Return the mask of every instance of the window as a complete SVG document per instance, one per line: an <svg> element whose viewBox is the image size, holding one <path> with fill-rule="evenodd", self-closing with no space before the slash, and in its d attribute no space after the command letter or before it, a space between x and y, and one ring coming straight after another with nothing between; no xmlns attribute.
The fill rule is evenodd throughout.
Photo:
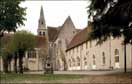
<svg viewBox="0 0 132 84"><path fill-rule="evenodd" d="M114 54L115 52L115 62L119 62L119 50L117 49L116 48Z"/></svg>
<svg viewBox="0 0 132 84"><path fill-rule="evenodd" d="M28 58L36 58L36 51L35 50L32 50L28 51Z"/></svg>
<svg viewBox="0 0 132 84"><path fill-rule="evenodd" d="M76 59L72 58L73 66L75 66L75 60Z"/></svg>
<svg viewBox="0 0 132 84"><path fill-rule="evenodd" d="M73 31L73 35L75 32L76 31Z"/></svg>
<svg viewBox="0 0 132 84"><path fill-rule="evenodd" d="M50 65L51 64L47 64L48 68Z"/></svg>
<svg viewBox="0 0 132 84"><path fill-rule="evenodd" d="M93 55L93 65L96 65L95 59L95 55Z"/></svg>
<svg viewBox="0 0 132 84"><path fill-rule="evenodd" d="M39 32L39 35L41 35L41 32Z"/></svg>
<svg viewBox="0 0 132 84"><path fill-rule="evenodd" d="M71 67L71 60L69 58L69 67Z"/></svg>
<svg viewBox="0 0 132 84"><path fill-rule="evenodd" d="M28 51L28 58L31 58L31 51Z"/></svg>
<svg viewBox="0 0 132 84"><path fill-rule="evenodd" d="M36 58L36 51L34 50L33 49L32 54L33 56L31 57Z"/></svg>
<svg viewBox="0 0 132 84"><path fill-rule="evenodd" d="M77 57L77 66L80 66L80 59L81 58Z"/></svg>
<svg viewBox="0 0 132 84"><path fill-rule="evenodd" d="M84 65L87 65L87 59L88 58L84 57Z"/></svg>
<svg viewBox="0 0 132 84"><path fill-rule="evenodd" d="M86 53L86 56L88 56L89 52L88 50Z"/></svg>
<svg viewBox="0 0 132 84"><path fill-rule="evenodd" d="M45 36L45 32L43 32L43 36Z"/></svg>
<svg viewBox="0 0 132 84"><path fill-rule="evenodd" d="M104 52L102 53L103 65L105 65L105 53Z"/></svg>

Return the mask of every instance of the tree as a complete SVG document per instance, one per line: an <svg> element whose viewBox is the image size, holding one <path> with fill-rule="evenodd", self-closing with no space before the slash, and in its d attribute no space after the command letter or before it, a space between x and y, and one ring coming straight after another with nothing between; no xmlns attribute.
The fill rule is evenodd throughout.
<svg viewBox="0 0 132 84"><path fill-rule="evenodd" d="M2 37L1 41L2 45L1 55L3 59L4 67L3 68L5 72L9 72L8 71L9 68L11 70L10 66L12 57L13 57L13 54L14 50L12 46L11 40L11 36L7 35L3 37Z"/></svg>
<svg viewBox="0 0 132 84"><path fill-rule="evenodd" d="M89 6L88 7L89 18L92 18L93 22L93 26L92 31L90 34L92 38L90 39L98 39L98 43L100 44L105 41L110 37L111 37L111 36L115 38L117 37L121 37L123 34L124 40L123 42L124 46L124 70L126 73L126 44L131 43L132 45L132 23L131 25L132 19L132 0L90 0L91 2Z"/></svg>
<svg viewBox="0 0 132 84"><path fill-rule="evenodd" d="M23 73L23 58L26 50L27 51L29 49L30 49L34 48L36 41L35 42L35 37L32 33L22 30L24 31L17 31L13 36L12 43L14 44L12 44L15 49L15 51L17 51L19 55L18 57L19 59L19 72L22 73Z"/></svg>
<svg viewBox="0 0 132 84"><path fill-rule="evenodd" d="M94 26L92 30L91 35L93 39L98 39L99 41L97 42L101 43L106 40L111 36L116 37L120 37L122 34L124 37L124 44L131 43L132 43L132 26L130 25L132 20L132 0L90 0L91 2L91 3L88 7L89 18L90 17L94 18L93 19L93 24Z"/></svg>
<svg viewBox="0 0 132 84"><path fill-rule="evenodd" d="M25 12L26 8L21 7L20 4L22 1L25 1L23 0L1 0L0 3L0 38L3 36L5 31L9 31L7 32L14 31L12 32L16 31L17 27L21 25L24 25L23 21L26 20L24 16L26 15L26 10Z"/></svg>

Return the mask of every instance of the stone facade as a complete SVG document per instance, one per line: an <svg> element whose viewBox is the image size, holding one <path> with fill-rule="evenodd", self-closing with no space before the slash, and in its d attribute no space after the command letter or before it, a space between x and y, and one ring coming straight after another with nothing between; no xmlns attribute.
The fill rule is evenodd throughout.
<svg viewBox="0 0 132 84"><path fill-rule="evenodd" d="M108 40L102 44L100 45L96 45L97 41L95 40L89 41L87 36L89 32L89 30L91 26L87 27L89 28L86 28L77 34L72 40L68 47L67 52L66 50L66 55L68 62L68 70L100 70L117 69L123 69L124 67L124 46L122 45L122 41L123 37L114 39L112 37ZM126 62L127 60L127 70L132 70L132 45L128 44L127 46L126 44L127 57ZM81 39L82 39L82 41L78 41Z"/></svg>
<svg viewBox="0 0 132 84"><path fill-rule="evenodd" d="M55 62L56 66L55 64L56 68L55 66L56 69L54 70L64 70L65 69L66 71L67 65L66 52L65 52L67 48L68 45L72 39L77 33L78 32L73 23L69 15L68 17L64 23L60 28L61 28L59 32L57 37L54 42L55 47L55 51L54 49L55 53L54 54L56 58L55 57Z"/></svg>
<svg viewBox="0 0 132 84"><path fill-rule="evenodd" d="M91 31L92 24L88 24L88 27L87 27L82 30L76 29L74 25L70 16L65 20L63 25L58 27L56 27L46 26L43 9L41 6L40 17L38 23L38 28L37 32L38 34L36 37L37 42L35 48L32 50L28 51L25 53L25 57L23 59L23 64L24 68L28 68L31 71L41 71L45 69L45 67L49 67L49 66L54 70L100 70L119 69L123 69L124 67L124 46L121 44L122 42L123 37L114 39L112 37L110 38L101 45L96 45L96 40L89 41L88 39L89 37L88 33ZM127 70L132 70L132 45L128 44L126 47L127 59ZM0 60L0 70L3 71L3 61L1 57ZM9 67L12 71L13 69L14 59L13 61L12 59L11 66Z"/></svg>

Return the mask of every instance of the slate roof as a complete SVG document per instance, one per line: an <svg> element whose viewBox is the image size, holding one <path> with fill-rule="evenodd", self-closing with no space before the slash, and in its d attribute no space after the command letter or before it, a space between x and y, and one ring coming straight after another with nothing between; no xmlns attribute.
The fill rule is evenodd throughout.
<svg viewBox="0 0 132 84"><path fill-rule="evenodd" d="M49 39L50 42L54 42L58 35L60 28L58 27L47 27L48 31L48 35Z"/></svg>

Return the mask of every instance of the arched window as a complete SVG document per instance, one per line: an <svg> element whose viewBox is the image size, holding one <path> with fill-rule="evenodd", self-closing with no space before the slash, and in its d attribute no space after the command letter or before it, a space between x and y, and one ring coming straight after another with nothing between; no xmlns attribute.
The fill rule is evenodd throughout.
<svg viewBox="0 0 132 84"><path fill-rule="evenodd" d="M41 32L39 32L40 37L41 36Z"/></svg>
<svg viewBox="0 0 132 84"><path fill-rule="evenodd" d="M43 21L40 23L43 24Z"/></svg>
<svg viewBox="0 0 132 84"><path fill-rule="evenodd" d="M71 60L69 58L69 67L71 67Z"/></svg>
<svg viewBox="0 0 132 84"><path fill-rule="evenodd" d="M119 50L117 49L116 48L114 52L115 56L115 62L119 62Z"/></svg>
<svg viewBox="0 0 132 84"><path fill-rule="evenodd" d="M96 65L95 59L95 55L93 55L93 65Z"/></svg>
<svg viewBox="0 0 132 84"><path fill-rule="evenodd" d="M105 53L103 51L102 56L102 61L103 59L102 63L103 61L103 65L105 65L105 61L106 63L105 58Z"/></svg>
<svg viewBox="0 0 132 84"><path fill-rule="evenodd" d="M75 66L75 60L76 59L72 58L73 66Z"/></svg>
<svg viewBox="0 0 132 84"><path fill-rule="evenodd" d="M87 59L88 58L84 57L84 64L86 67L87 63Z"/></svg>
<svg viewBox="0 0 132 84"><path fill-rule="evenodd" d="M77 66L80 66L80 59L81 58L77 57Z"/></svg>
<svg viewBox="0 0 132 84"><path fill-rule="evenodd" d="M43 32L43 36L45 36L45 32Z"/></svg>

